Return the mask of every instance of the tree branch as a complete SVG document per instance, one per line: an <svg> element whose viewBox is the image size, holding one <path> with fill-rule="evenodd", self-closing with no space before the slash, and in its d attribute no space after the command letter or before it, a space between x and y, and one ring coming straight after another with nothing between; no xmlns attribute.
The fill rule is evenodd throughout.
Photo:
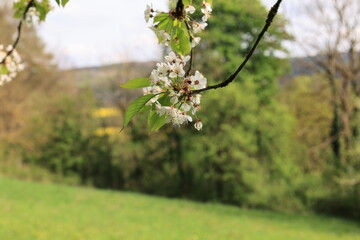
<svg viewBox="0 0 360 240"><path fill-rule="evenodd" d="M237 70L224 81L220 83L215 85L209 86L205 88L191 91L190 95L191 94L194 94L202 92L213 89L221 88L225 87L231 83L238 75L244 68L247 63L252 56L261 40L268 29L271 25L277 13L282 0L278 0L275 4L270 10L267 17L266 22L262 30L259 34L253 46L247 55L245 59L240 65Z"/></svg>
<svg viewBox="0 0 360 240"><path fill-rule="evenodd" d="M5 56L1 61L0 64L4 64L7 57L11 55L16 48L19 42L20 41L22 28L23 22L26 18L27 13L29 10L34 4L35 0L30 0L26 7L21 20L20 21L17 28L17 36L13 44L12 45L12 49L7 52Z"/></svg>
<svg viewBox="0 0 360 240"><path fill-rule="evenodd" d="M182 0L178 0L176 7L175 14L177 18L181 18L183 15L184 5Z"/></svg>

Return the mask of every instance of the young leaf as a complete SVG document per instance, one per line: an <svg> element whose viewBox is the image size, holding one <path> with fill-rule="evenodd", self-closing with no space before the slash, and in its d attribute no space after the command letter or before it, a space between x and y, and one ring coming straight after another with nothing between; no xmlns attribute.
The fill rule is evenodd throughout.
<svg viewBox="0 0 360 240"><path fill-rule="evenodd" d="M176 52L181 55L185 55L190 53L191 52L191 48L190 35L186 26L184 23L180 23L177 27L174 27L174 29L171 42L171 48Z"/></svg>
<svg viewBox="0 0 360 240"><path fill-rule="evenodd" d="M142 110L142 109L150 99L151 99L156 95L152 94L147 94L149 95L144 95L138 98L131 103L127 109L125 113L124 120L123 129L127 126L130 121L138 112Z"/></svg>
<svg viewBox="0 0 360 240"><path fill-rule="evenodd" d="M145 87L150 86L151 83L149 78L136 78L129 81L124 84L120 85L121 87L129 89L134 89L141 88Z"/></svg>
<svg viewBox="0 0 360 240"><path fill-rule="evenodd" d="M171 106L172 104L170 100L170 98L168 94L165 94L159 98L158 101L161 105L162 106Z"/></svg>
<svg viewBox="0 0 360 240"><path fill-rule="evenodd" d="M0 64L0 74L8 74L8 70L6 66L4 64ZM0 61L2 60L1 58Z"/></svg>
<svg viewBox="0 0 360 240"><path fill-rule="evenodd" d="M183 3L186 7L188 5L192 5L192 0L183 0Z"/></svg>
<svg viewBox="0 0 360 240"><path fill-rule="evenodd" d="M156 131L160 129L160 128L166 124L166 115L161 116L156 113L156 111L150 111L148 121L148 123L150 131Z"/></svg>
<svg viewBox="0 0 360 240"><path fill-rule="evenodd" d="M157 24L157 28L160 30L163 30L167 32L171 32L171 30L173 26L173 20L169 17L166 18L160 21L158 25Z"/></svg>
<svg viewBox="0 0 360 240"><path fill-rule="evenodd" d="M65 5L70 1L68 0L62 0L62 6L65 7Z"/></svg>
<svg viewBox="0 0 360 240"><path fill-rule="evenodd" d="M170 16L168 13L161 13L157 15L154 17L154 23L160 22L171 17Z"/></svg>
<svg viewBox="0 0 360 240"><path fill-rule="evenodd" d="M39 16L40 21L45 21L45 19L47 15L50 10L50 9L49 5L45 2L46 3L41 3L35 2L34 4L36 8L40 15Z"/></svg>
<svg viewBox="0 0 360 240"><path fill-rule="evenodd" d="M68 0L56 0L56 3L60 6L65 7L65 5L70 1Z"/></svg>

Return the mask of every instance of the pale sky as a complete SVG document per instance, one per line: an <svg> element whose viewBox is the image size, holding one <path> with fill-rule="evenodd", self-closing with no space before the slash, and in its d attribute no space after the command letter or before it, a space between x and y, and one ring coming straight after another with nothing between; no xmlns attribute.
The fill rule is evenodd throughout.
<svg viewBox="0 0 360 240"><path fill-rule="evenodd" d="M48 15L46 22L41 24L40 28L40 33L46 44L50 52L54 53L58 62L64 67L74 67L93 66L105 64L115 63L132 60L137 61L158 60L160 53L155 36L144 21L143 13L147 4L152 3L155 9L165 9L169 0L134 0L130 1L124 0L70 0L68 4L65 8L61 9L57 7ZM284 0L280 11L287 17L294 21L296 16L299 17L295 5L294 0ZM269 7L277 1L275 0L263 0L264 4ZM293 27L289 26L289 30L293 32L298 32Z"/></svg>

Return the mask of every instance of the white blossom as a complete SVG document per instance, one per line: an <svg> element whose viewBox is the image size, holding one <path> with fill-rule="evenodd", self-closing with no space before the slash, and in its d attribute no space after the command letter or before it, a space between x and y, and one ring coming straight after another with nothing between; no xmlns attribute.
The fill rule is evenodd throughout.
<svg viewBox="0 0 360 240"><path fill-rule="evenodd" d="M200 43L201 39L200 37L194 37L191 42L191 45L193 49L195 47Z"/></svg>
<svg viewBox="0 0 360 240"><path fill-rule="evenodd" d="M200 94L196 94L193 98L193 103L199 105L200 105L201 100L201 96L203 95Z"/></svg>
<svg viewBox="0 0 360 240"><path fill-rule="evenodd" d="M185 8L186 15L187 14L192 14L196 11L195 7L191 5L187 5Z"/></svg>
<svg viewBox="0 0 360 240"><path fill-rule="evenodd" d="M175 63L178 58L176 54L173 52L171 52L166 56L165 57L166 62L171 63Z"/></svg>
<svg viewBox="0 0 360 240"><path fill-rule="evenodd" d="M10 81L17 76L17 73L23 70L24 66L21 62L21 58L17 51L12 49L14 48L10 44L5 50L3 45L0 45L0 62L4 62L0 64L0 86L1 86ZM8 56L7 57L7 53L12 50L13 50L12 53Z"/></svg>
<svg viewBox="0 0 360 240"><path fill-rule="evenodd" d="M151 3L149 6L148 4L144 12L145 21L148 22L149 22L149 19L153 17L153 13L154 11Z"/></svg>
<svg viewBox="0 0 360 240"><path fill-rule="evenodd" d="M176 62L177 63L172 64L170 67L170 71L171 71L169 75L170 78L184 77L185 75L185 71L183 67L185 67L181 64Z"/></svg>
<svg viewBox="0 0 360 240"><path fill-rule="evenodd" d="M162 30L160 32L159 30L159 35L160 35L162 39L161 44L162 42L165 46L169 46L170 40L171 42L171 38L170 33L169 35L166 31Z"/></svg>
<svg viewBox="0 0 360 240"><path fill-rule="evenodd" d="M178 103L179 99L179 97L182 95L178 92L172 92L169 94L170 100L170 101L173 105L174 104Z"/></svg>
<svg viewBox="0 0 360 240"><path fill-rule="evenodd" d="M205 22L209 19L207 18L210 18L212 11L212 9L211 4L204 1L203 4L203 8L201 10L202 13L204 14L202 18L202 21Z"/></svg>
<svg viewBox="0 0 360 240"><path fill-rule="evenodd" d="M195 22L196 21L192 22L192 29L194 33L197 33L202 31L206 28L208 24L207 23L203 23Z"/></svg>
<svg viewBox="0 0 360 240"><path fill-rule="evenodd" d="M157 86L152 86L144 88L143 87L143 91L144 95L151 94L157 94L156 96L149 101L148 101L146 105L151 105L157 102L157 101L159 97L159 93L163 92L162 91L162 88L161 88Z"/></svg>
<svg viewBox="0 0 360 240"><path fill-rule="evenodd" d="M33 6L29 8L26 14L25 19L25 20L27 24L27 26L31 26L34 18L38 18L40 16L40 12L36 9L37 8Z"/></svg>
<svg viewBox="0 0 360 240"><path fill-rule="evenodd" d="M166 63L158 63L156 65L157 67L157 71L159 75L159 76L164 77L168 76L167 75L170 71L170 65Z"/></svg>
<svg viewBox="0 0 360 240"><path fill-rule="evenodd" d="M169 115L171 119L171 122L175 125L181 125L188 122L192 122L192 117L186 114L186 112L184 112L172 106L169 111Z"/></svg>
<svg viewBox="0 0 360 240"><path fill-rule="evenodd" d="M181 108L183 111L188 112L190 109L191 111L191 105L185 102L186 103L182 103Z"/></svg>
<svg viewBox="0 0 360 240"><path fill-rule="evenodd" d="M199 131L202 129L203 125L202 121L200 119L196 119L196 121L194 125L195 129L197 129Z"/></svg>
<svg viewBox="0 0 360 240"><path fill-rule="evenodd" d="M191 83L191 84L194 88L194 89L198 90L199 89L205 88L207 83L207 79L198 71L196 71L195 75L190 77Z"/></svg>
<svg viewBox="0 0 360 240"><path fill-rule="evenodd" d="M190 56L186 56L178 55L174 52L171 52L166 56L165 57L166 62L176 64L180 64L184 66L185 66L188 61L190 60Z"/></svg>

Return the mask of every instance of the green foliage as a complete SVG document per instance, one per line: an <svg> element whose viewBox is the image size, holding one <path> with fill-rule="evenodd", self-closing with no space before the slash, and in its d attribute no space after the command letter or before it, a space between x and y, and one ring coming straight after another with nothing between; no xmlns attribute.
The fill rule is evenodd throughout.
<svg viewBox="0 0 360 240"><path fill-rule="evenodd" d="M42 0L44 1L40 2L35 1L34 4L35 7L40 14L39 17L40 21L45 21L47 15L51 10L51 6L49 1L47 0Z"/></svg>
<svg viewBox="0 0 360 240"><path fill-rule="evenodd" d="M7 74L8 72L8 71L7 67L3 64L1 64L0 67L0 74Z"/></svg>
<svg viewBox="0 0 360 240"><path fill-rule="evenodd" d="M326 76L319 74L306 76L299 76L295 78L285 86L285 90L282 94L284 103L287 104L292 114L296 119L297 127L294 134L302 150L301 166L306 175L303 179L297 180L299 186L297 191L305 200L307 207L323 212L340 215L345 215L359 218L359 209L357 205L360 196L358 191L359 187L359 172L355 169L360 169L355 163L348 162L345 169L340 167L332 154L332 141L330 135L332 124L332 104L331 89L329 88Z"/></svg>
<svg viewBox="0 0 360 240"><path fill-rule="evenodd" d="M193 1L191 0L183 0L183 4L186 6L187 5L191 5Z"/></svg>
<svg viewBox="0 0 360 240"><path fill-rule="evenodd" d="M128 107L125 113L124 118L123 128L125 128L129 123L132 118L143 109L147 102L149 102L151 99L155 97L155 95L153 94L149 94L141 96L132 102Z"/></svg>
<svg viewBox="0 0 360 240"><path fill-rule="evenodd" d="M172 35L170 44L172 49L176 52L181 55L186 55L190 53L191 51L191 46L190 35L185 23L184 22L175 20L174 23L174 28L172 32Z"/></svg>
<svg viewBox="0 0 360 240"><path fill-rule="evenodd" d="M165 125L166 121L166 117L165 115L161 116L154 111L150 111L148 120L148 124L150 131L156 131L160 129L161 127Z"/></svg>
<svg viewBox="0 0 360 240"><path fill-rule="evenodd" d="M129 89L133 89L142 88L150 86L150 79L148 78L136 78L129 81L124 84L120 85L121 87Z"/></svg>
<svg viewBox="0 0 360 240"><path fill-rule="evenodd" d="M191 51L191 47L190 34L186 24L189 23L184 19L179 19L175 18L168 13L161 13L154 17L154 23L156 28L160 31L164 31L171 36L171 40L170 45L173 51L174 51L181 55L188 55ZM160 44L164 40L161 34L157 34L158 39Z"/></svg>
<svg viewBox="0 0 360 240"><path fill-rule="evenodd" d="M23 136L26 140L31 134L31 137L36 144L31 150L27 146L23 151L23 159L26 164L40 166L51 171L56 175L76 179L78 183L105 188L120 188L122 184L122 172L116 164L113 164L113 140L105 136L98 136L94 134L97 127L96 121L89 116L92 109L91 107L92 97L85 94L75 99L70 97L57 99L51 106L51 113L47 112L41 112L33 118L28 130ZM78 98L83 100L86 104L85 106L77 102ZM32 133L33 129L37 129L36 133Z"/></svg>
<svg viewBox="0 0 360 240"><path fill-rule="evenodd" d="M193 191L194 198L212 199L245 206L287 210L301 209L301 203L297 199L292 189L292 182L297 176L297 167L290 153L292 142L290 133L291 129L291 118L284 108L274 103L263 106L255 92L256 85L252 78L248 76L246 82L223 89L205 97L203 103L203 120L207 125L203 132L195 135L190 131L183 137L183 147L186 161L190 161L191 168L195 170L196 176L193 185L199 188Z"/></svg>
<svg viewBox="0 0 360 240"><path fill-rule="evenodd" d="M331 96L331 91L324 76L320 75L315 75L311 76L299 76L293 79L286 85L284 90L282 93L282 102L287 105L291 113L296 118L296 127L294 134L299 143L303 144L306 150L302 165L304 170L319 171L324 168L326 159L331 153L331 144L323 144L329 136L331 128L332 117Z"/></svg>
<svg viewBox="0 0 360 240"><path fill-rule="evenodd" d="M209 23L202 37L202 42L196 50L196 55L194 61L196 66L200 67L210 73L211 78L218 82L223 80L235 71L251 48L257 36L265 24L267 14L267 10L259 0L219 0L214 2L213 11L213 16L209 19ZM276 89L276 78L284 73L288 64L285 59L278 58L275 53L285 51L281 43L290 37L285 30L285 21L279 14L275 19L267 34L262 40L250 61L248 63L245 70L253 75L258 87L258 91L265 95L273 96ZM234 81L241 81L240 77Z"/></svg>
<svg viewBox="0 0 360 240"><path fill-rule="evenodd" d="M60 6L66 7L64 6L70 1L68 0L56 0L57 4Z"/></svg>
<svg viewBox="0 0 360 240"><path fill-rule="evenodd" d="M47 15L51 10L51 5L49 0L44 0L40 1L33 1L33 5L32 6L36 8L40 15L39 16L39 20L41 21L45 21ZM24 19L24 15L26 10L28 9L29 1L30 0L20 0L16 2L15 1L13 7L15 11L14 17L20 19ZM62 2L65 2L64 7L68 0L66 0ZM58 3L59 0L57 0Z"/></svg>

